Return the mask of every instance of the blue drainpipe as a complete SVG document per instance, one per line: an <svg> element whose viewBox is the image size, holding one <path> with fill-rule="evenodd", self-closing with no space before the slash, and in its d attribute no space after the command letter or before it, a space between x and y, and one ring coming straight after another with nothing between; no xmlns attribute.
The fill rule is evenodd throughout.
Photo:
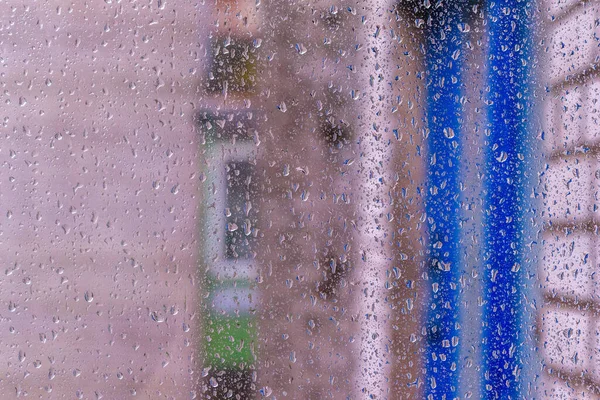
<svg viewBox="0 0 600 400"><path fill-rule="evenodd" d="M426 380L424 384L425 397L435 399L452 399L458 395L459 361L459 314L460 242L460 177L462 109L461 101L463 83L461 79L463 33L459 27L463 20L464 5L469 1L449 1L437 6L432 3L426 22L425 35L427 79L427 120L429 133L427 140L428 149L427 172L428 185L425 200L429 233L427 268L430 295L429 306L426 312L427 342L425 354Z"/></svg>
<svg viewBox="0 0 600 400"><path fill-rule="evenodd" d="M482 393L486 399L516 399L523 395L522 370L526 353L523 347L526 331L520 327L523 317L524 304L522 284L524 280L523 255L524 210L526 206L526 163L529 155L527 151L533 144L527 142L528 114L532 100L528 86L532 61L529 52L531 48L532 4L530 0L488 0L487 5L487 28L489 32L488 82L489 88L488 124L489 132L486 147L486 170L485 243L483 288L484 292Z"/></svg>

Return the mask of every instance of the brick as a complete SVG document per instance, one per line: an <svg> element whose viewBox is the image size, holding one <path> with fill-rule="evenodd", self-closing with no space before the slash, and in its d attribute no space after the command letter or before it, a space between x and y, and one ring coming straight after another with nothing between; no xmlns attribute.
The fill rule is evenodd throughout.
<svg viewBox="0 0 600 400"><path fill-rule="evenodd" d="M600 271L600 239L597 234L592 237L594 241L593 245L595 250L594 266L595 272L593 275L593 283L594 291L592 294L592 299L597 302L600 300L600 291L596 290L600 287L600 274L597 272Z"/></svg>
<svg viewBox="0 0 600 400"><path fill-rule="evenodd" d="M590 388L578 387L557 377L549 375L545 375L542 379L538 387L538 393L541 398L549 400L571 400L575 399L588 400L597 400L598 398Z"/></svg>
<svg viewBox="0 0 600 400"><path fill-rule="evenodd" d="M558 117L557 106L558 100L553 96L549 96L544 100L543 107L543 113L542 128L544 132L542 148L547 157L548 156L556 149L555 140L557 136Z"/></svg>
<svg viewBox="0 0 600 400"><path fill-rule="evenodd" d="M593 61L594 57L597 53L597 48L598 42L594 35L595 23L595 8L583 8L578 12L568 16L564 19L557 22L550 33L548 40L550 63L548 70L551 80L561 80L565 75L575 73L588 67Z"/></svg>
<svg viewBox="0 0 600 400"><path fill-rule="evenodd" d="M600 79L596 77L588 86L585 98L584 99L584 114L586 118L585 137L586 144L597 143L600 138Z"/></svg>
<svg viewBox="0 0 600 400"><path fill-rule="evenodd" d="M541 8L546 15L546 17L550 19L558 16L571 7L575 5L582 0L546 0L541 3Z"/></svg>
<svg viewBox="0 0 600 400"><path fill-rule="evenodd" d="M545 218L551 221L574 222L580 222L590 218L595 211L594 200L597 190L594 186L594 177L596 164L592 158L570 158L561 160L550 165L543 177L543 182Z"/></svg>
<svg viewBox="0 0 600 400"><path fill-rule="evenodd" d="M580 232L569 235L550 233L546 234L543 246L543 252L540 267L540 282L545 291L554 294L566 295L572 298L582 298L591 299L597 287L593 276L595 272L594 261L594 239L591 233Z"/></svg>
<svg viewBox="0 0 600 400"><path fill-rule="evenodd" d="M600 321L596 320L594 326L593 338L594 342L593 341L593 346L590 350L591 356L593 361L591 369L593 369L592 378L597 384L600 384Z"/></svg>
<svg viewBox="0 0 600 400"><path fill-rule="evenodd" d="M557 310L547 309L542 313L541 320L541 346L544 359L548 367L571 374L588 373L591 366L591 348L593 338L589 331L590 327L590 316L583 312L577 310L561 309Z"/></svg>
<svg viewBox="0 0 600 400"><path fill-rule="evenodd" d="M584 137L585 110L583 109L582 92L582 88L578 86L572 86L562 91L557 101L557 108L555 109L557 114L555 127L558 135L556 139L555 146L559 149L565 148L569 149L581 143Z"/></svg>

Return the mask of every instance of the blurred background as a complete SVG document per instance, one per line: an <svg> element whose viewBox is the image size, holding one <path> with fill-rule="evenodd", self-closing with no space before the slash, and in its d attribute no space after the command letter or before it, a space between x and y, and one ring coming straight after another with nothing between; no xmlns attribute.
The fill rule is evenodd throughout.
<svg viewBox="0 0 600 400"><path fill-rule="evenodd" d="M0 398L95 399L429 399L482 398L600 399L600 339L598 283L599 124L600 78L598 74L600 5L594 0L444 0L363 1L175 0L0 0L0 172Z"/></svg>

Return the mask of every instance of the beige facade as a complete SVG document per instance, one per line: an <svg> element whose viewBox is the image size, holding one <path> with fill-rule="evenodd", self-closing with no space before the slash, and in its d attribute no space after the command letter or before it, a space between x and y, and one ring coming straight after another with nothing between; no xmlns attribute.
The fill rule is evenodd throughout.
<svg viewBox="0 0 600 400"><path fill-rule="evenodd" d="M0 20L2 123L0 145L2 171L0 187L1 221L2 307L0 392L3 398L120 398L174 399L189 398L195 378L196 307L198 288L196 276L198 239L196 215L198 209L199 167L196 138L192 117L196 108L200 51L198 40L201 11L195 2L75 1L6 2L0 4Z"/></svg>

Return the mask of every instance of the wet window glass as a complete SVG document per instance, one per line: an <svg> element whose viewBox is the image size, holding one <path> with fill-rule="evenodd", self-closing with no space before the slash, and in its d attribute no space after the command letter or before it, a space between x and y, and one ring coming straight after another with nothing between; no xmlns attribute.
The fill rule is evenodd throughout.
<svg viewBox="0 0 600 400"><path fill-rule="evenodd" d="M600 74L600 4L595 0L372 0L368 1L182 0L27 1L0 0L0 257L4 273L0 275L0 398L91 399L595 399L600 397L600 301L598 297L600 181Z"/></svg>

